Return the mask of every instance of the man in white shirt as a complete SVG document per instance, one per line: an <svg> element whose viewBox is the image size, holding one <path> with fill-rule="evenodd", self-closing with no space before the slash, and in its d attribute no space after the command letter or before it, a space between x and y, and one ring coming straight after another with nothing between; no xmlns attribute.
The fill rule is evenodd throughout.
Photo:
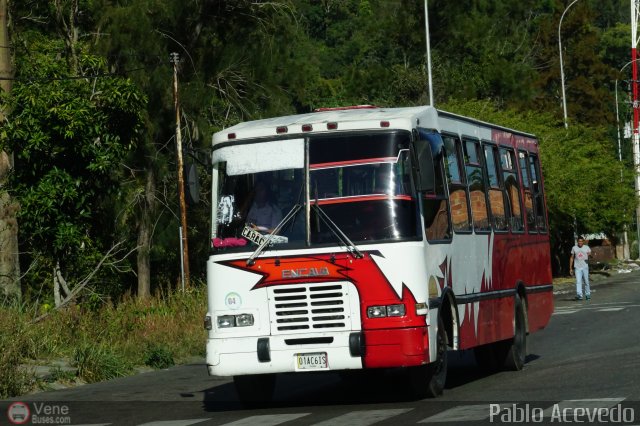
<svg viewBox="0 0 640 426"><path fill-rule="evenodd" d="M588 258L591 253L589 246L584 244L584 238L578 238L577 245L572 248L570 260L570 273L572 276L575 269L576 283L576 300L582 300L583 296L582 285L582 280L584 280L584 291L586 299L590 300L591 296L589 278Z"/></svg>

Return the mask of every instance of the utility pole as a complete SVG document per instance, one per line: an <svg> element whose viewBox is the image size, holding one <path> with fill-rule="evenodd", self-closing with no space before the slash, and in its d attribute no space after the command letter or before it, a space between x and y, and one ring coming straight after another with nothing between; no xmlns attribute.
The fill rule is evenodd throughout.
<svg viewBox="0 0 640 426"><path fill-rule="evenodd" d="M430 45L430 31L429 27L428 6L428 0L424 0L425 27L426 47L427 63L428 85L429 105L434 107L433 87L432 76L431 58Z"/></svg>
<svg viewBox="0 0 640 426"><path fill-rule="evenodd" d="M568 10L579 0L575 0L567 6L563 12L559 21L558 28L558 34L559 56L560 61L561 81L562 96L563 108L563 112L564 124L565 128L568 128L567 110L565 88L565 81L563 61L562 47L561 36L561 28L563 19Z"/></svg>
<svg viewBox="0 0 640 426"><path fill-rule="evenodd" d="M182 253L182 279L183 287L189 287L190 281L188 247L187 228L186 207L184 185L184 170L182 152L181 127L179 106L178 89L177 69L179 61L179 54L174 52L170 54L170 60L173 65L173 88L174 104L176 123L175 133L176 139L177 158L178 188L180 209L181 227L180 234Z"/></svg>
<svg viewBox="0 0 640 426"><path fill-rule="evenodd" d="M636 49L638 41L638 19L640 16L640 0L631 0L631 21L632 43L631 47L632 65L633 126L632 140L634 167L636 199L636 219L638 240L637 241L640 250L640 223L637 222L640 220L640 206L639 202L640 198L640 139L638 125L639 124L640 112L638 101L638 76L637 53Z"/></svg>

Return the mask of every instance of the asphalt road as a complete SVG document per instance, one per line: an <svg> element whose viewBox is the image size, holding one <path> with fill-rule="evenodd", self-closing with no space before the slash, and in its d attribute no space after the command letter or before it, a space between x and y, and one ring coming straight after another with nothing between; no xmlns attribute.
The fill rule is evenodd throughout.
<svg viewBox="0 0 640 426"><path fill-rule="evenodd" d="M363 380L343 381L338 374L281 375L278 379L274 404L258 409L243 409L238 402L233 385L227 378L208 377L203 362L65 390L41 393L0 403L0 424L10 424L5 415L8 406L15 401L25 402L37 421L56 421L60 424L185 426L190 425L346 425L465 424L525 423L542 424L585 421L585 423L640 424L640 271L609 278L594 285L591 302L575 302L571 290L556 295L556 309L548 328L529 336L527 364L523 371L491 373L479 371L470 352L449 353L449 375L444 396L438 399L416 400L403 389L403 373L396 371L370 376Z"/></svg>

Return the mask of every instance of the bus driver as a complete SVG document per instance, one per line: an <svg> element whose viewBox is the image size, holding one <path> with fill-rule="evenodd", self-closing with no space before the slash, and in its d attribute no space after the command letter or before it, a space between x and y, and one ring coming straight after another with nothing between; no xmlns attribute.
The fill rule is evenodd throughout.
<svg viewBox="0 0 640 426"><path fill-rule="evenodd" d="M247 216L246 222L254 229L267 234L271 233L273 230L283 218L281 210L271 201L270 193L269 189L264 181L259 180L255 183L253 202Z"/></svg>

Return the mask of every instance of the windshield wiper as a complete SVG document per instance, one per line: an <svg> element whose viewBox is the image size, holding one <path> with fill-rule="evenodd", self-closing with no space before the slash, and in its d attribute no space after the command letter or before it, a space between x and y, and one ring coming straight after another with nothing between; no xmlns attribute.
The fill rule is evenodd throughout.
<svg viewBox="0 0 640 426"><path fill-rule="evenodd" d="M316 199L315 203L311 205L315 209L318 216L321 220L347 248L347 251L351 253L355 257L359 259L365 257L362 253L356 246L337 225L331 219L320 207Z"/></svg>
<svg viewBox="0 0 640 426"><path fill-rule="evenodd" d="M262 242L247 260L245 265L249 266L253 265L256 261L254 259L258 256L271 241L272 237L276 234L283 228L285 224L293 218L302 207L302 204L295 204L292 208L287 214L276 226L273 230Z"/></svg>

